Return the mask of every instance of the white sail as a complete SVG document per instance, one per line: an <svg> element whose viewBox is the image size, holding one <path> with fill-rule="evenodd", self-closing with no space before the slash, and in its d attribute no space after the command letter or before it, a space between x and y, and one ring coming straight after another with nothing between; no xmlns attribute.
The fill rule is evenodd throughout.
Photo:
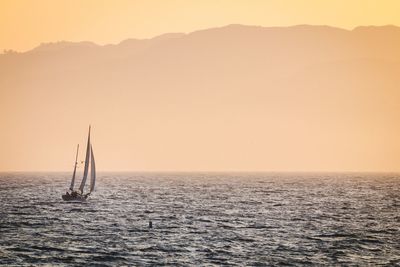
<svg viewBox="0 0 400 267"><path fill-rule="evenodd" d="M83 176L79 189L81 192L82 194L87 179L88 173L89 164L90 154L90 146L91 148L90 139L90 127L89 125L89 130L87 144L86 154L85 161L84 171Z"/></svg>
<svg viewBox="0 0 400 267"><path fill-rule="evenodd" d="M91 174L90 189L90 193L94 191L95 186L96 174L95 162L92 146L91 147Z"/></svg>
<svg viewBox="0 0 400 267"><path fill-rule="evenodd" d="M73 189L75 181L76 171L77 165L78 153L79 149L79 145L78 143L77 148L76 157L74 169L72 178L70 186L70 190L73 191Z"/></svg>

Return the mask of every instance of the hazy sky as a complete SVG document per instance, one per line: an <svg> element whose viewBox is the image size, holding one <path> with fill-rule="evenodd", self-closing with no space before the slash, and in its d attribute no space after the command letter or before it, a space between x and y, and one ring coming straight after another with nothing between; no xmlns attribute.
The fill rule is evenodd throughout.
<svg viewBox="0 0 400 267"><path fill-rule="evenodd" d="M286 26L302 24L327 25L350 29L360 25L400 25L400 0L264 0L170 0L119 1L83 0L0 0L0 49L29 50L44 42L71 41L92 41L100 44L115 43L131 38L148 38L165 33L207 30L187 35L177 35L145 41L129 40L117 46L91 47L83 44L67 48L65 43L44 46L30 53L0 55L0 171L72 170L76 144L85 146L87 125L92 123L94 148L99 170L202 171L395 171L400 169L400 75L400 27L360 27L353 31L324 27L297 27L273 29L235 25L215 29L214 27L235 24L270 26Z"/></svg>
<svg viewBox="0 0 400 267"><path fill-rule="evenodd" d="M100 44L109 43L116 43L127 38L147 38L167 32L189 32L195 30L236 23L252 25L271 26L284 26L298 24L321 24L348 28L352 28L359 25L382 25L391 24L400 25L400 1L394 0L241 0L128 0L0 0L0 49L14 49L20 51L28 50L44 42L52 42L61 40L76 41L93 41Z"/></svg>

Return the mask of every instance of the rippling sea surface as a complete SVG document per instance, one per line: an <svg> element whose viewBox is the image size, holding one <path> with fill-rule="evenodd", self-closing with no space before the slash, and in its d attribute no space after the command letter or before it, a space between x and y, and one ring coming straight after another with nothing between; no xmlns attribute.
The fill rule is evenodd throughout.
<svg viewBox="0 0 400 267"><path fill-rule="evenodd" d="M286 174L272 173L258 174L232 173L103 173L98 176L96 191L86 203L69 203L62 201L61 197L70 182L70 173L1 173L0 181L0 265L12 265L128 266L168 265L172 266L203 265L237 265L241 266L296 265L400 265L400 176L396 174ZM150 219L153 223L153 229L148 228Z"/></svg>

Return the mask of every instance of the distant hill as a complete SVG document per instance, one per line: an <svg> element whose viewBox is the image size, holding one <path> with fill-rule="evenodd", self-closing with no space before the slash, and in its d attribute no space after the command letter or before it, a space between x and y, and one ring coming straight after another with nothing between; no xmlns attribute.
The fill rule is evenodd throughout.
<svg viewBox="0 0 400 267"><path fill-rule="evenodd" d="M69 156L73 156L74 142L84 135L88 122L94 124L99 159L104 169L174 170L397 170L400 165L400 28L394 26L370 27L358 27L351 31L325 26L262 27L238 25L229 25L225 27L208 29L185 34L175 33L144 40L129 39L115 45L100 46L90 42L64 42L45 44L25 53L0 54L0 119L2 127L0 133L0 169L68 169ZM17 157L20 165L13 165Z"/></svg>

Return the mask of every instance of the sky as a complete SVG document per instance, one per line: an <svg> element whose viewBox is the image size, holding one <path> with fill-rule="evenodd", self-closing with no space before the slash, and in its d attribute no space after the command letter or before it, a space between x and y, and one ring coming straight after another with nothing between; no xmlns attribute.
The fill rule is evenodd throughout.
<svg viewBox="0 0 400 267"><path fill-rule="evenodd" d="M230 24L239 24L269 26L288 26L300 24L327 25L350 29L360 25L385 25L389 24L400 25L400 1L396 0L309 0L303 1L293 0L162 0L16 0L0 0L0 50L9 49L20 51L29 50L44 42L67 41L92 41L100 44L117 43L128 38L150 38L157 35L169 32L187 32Z"/></svg>
<svg viewBox="0 0 400 267"><path fill-rule="evenodd" d="M400 94L398 89L400 64L400 27L365 27L352 32L323 27L296 27L274 30L230 24L257 25L267 27L300 25L327 25L351 30L361 25L400 25L400 1L394 0L268 0L161 0L130 1L124 0L0 0L0 50L11 49L22 52L32 49L42 43L64 41L89 41L101 44L117 43L130 38L144 39L171 32L187 33L203 29L222 27L177 38L126 42L119 46L110 46L91 50L85 46L75 49L45 50L52 46L29 53L0 55L0 171L71 171L77 142L85 147L87 125L92 123L94 148L99 169L107 171L400 171L400 165Z"/></svg>

